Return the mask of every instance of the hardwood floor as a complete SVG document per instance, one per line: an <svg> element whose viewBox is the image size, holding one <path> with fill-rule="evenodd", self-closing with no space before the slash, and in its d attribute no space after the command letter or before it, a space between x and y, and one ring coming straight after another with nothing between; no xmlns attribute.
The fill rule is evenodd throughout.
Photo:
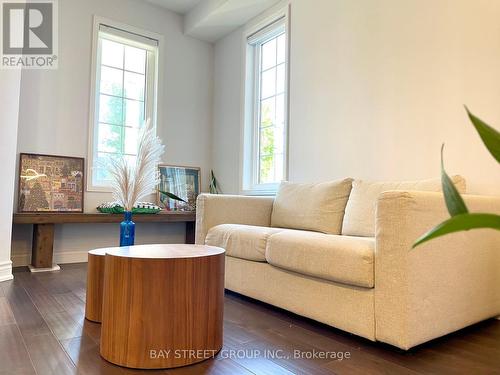
<svg viewBox="0 0 500 375"><path fill-rule="evenodd" d="M142 371L125 369L111 364L102 359L99 354L100 325L84 320L86 264L63 265L60 272L32 274L23 270L15 270L15 280L0 283L0 374L36 374L40 375L93 374L320 374L500 374L500 321L491 319L405 352L386 345L372 342L228 292L225 298L224 336L224 349L216 358L199 364L172 370L156 371ZM350 353L350 357L340 360L329 358L305 358L321 351L340 353ZM294 357L295 351L301 351L303 358Z"/></svg>

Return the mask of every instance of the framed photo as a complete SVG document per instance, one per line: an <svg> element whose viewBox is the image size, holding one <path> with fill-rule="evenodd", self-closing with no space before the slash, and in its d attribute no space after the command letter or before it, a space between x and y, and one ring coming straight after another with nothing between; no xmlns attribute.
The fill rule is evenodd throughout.
<svg viewBox="0 0 500 375"><path fill-rule="evenodd" d="M196 199L200 192L200 168L193 167L166 165L160 164L158 167L159 170L160 180L157 202L159 206L171 211L192 211L196 210ZM174 199L160 192L160 191L169 193L182 199L183 201Z"/></svg>
<svg viewBox="0 0 500 375"><path fill-rule="evenodd" d="M84 196L84 159L82 158L48 155L20 153L18 197L18 212L83 212Z"/></svg>

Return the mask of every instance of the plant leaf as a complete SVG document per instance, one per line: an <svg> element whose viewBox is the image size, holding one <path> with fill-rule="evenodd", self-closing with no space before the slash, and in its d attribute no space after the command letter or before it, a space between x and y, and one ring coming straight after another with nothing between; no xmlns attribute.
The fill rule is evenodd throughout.
<svg viewBox="0 0 500 375"><path fill-rule="evenodd" d="M485 145L494 158L500 163L500 132L488 125L480 119L471 113L467 107L465 106L469 118L473 124L482 140Z"/></svg>
<svg viewBox="0 0 500 375"><path fill-rule="evenodd" d="M468 213L468 210L461 196L455 186L452 180L445 171L443 157L444 143L441 148L441 176L442 188L444 195L446 205L449 212L451 216Z"/></svg>
<svg viewBox="0 0 500 375"><path fill-rule="evenodd" d="M185 200L179 197L172 193L159 190L160 193L167 196L169 198L174 200L181 201L187 203L189 203L185 201Z"/></svg>
<svg viewBox="0 0 500 375"><path fill-rule="evenodd" d="M212 194L219 194L220 189L219 189L217 180L213 171L212 169L210 172L211 177L210 178L209 192Z"/></svg>
<svg viewBox="0 0 500 375"><path fill-rule="evenodd" d="M500 215L481 213L468 213L456 215L438 225L426 233L416 240L412 247L413 248L427 241L450 233L482 228L488 228L500 230Z"/></svg>

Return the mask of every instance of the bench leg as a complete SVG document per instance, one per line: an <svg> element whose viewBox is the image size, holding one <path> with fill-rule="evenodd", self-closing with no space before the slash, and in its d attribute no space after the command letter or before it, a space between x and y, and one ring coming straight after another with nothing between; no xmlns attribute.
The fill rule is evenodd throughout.
<svg viewBox="0 0 500 375"><path fill-rule="evenodd" d="M53 256L54 234L54 224L33 224L32 258L30 270L33 272L40 271L50 271L59 269L58 265L53 265Z"/></svg>
<svg viewBox="0 0 500 375"><path fill-rule="evenodd" d="M186 244L194 244L195 242L195 222L186 222L186 226L185 241Z"/></svg>

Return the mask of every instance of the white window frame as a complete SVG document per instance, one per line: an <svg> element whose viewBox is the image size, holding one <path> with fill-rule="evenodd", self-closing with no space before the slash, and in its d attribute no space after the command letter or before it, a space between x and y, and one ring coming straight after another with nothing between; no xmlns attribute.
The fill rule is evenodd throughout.
<svg viewBox="0 0 500 375"><path fill-rule="evenodd" d="M259 102L260 94L260 45L279 34L284 30L286 37L285 78L285 129L283 151L283 180L288 179L289 93L290 41L289 5L272 14L256 24L247 28L243 34L243 51L244 61L242 81L243 93L242 98L242 116L241 149L240 193L247 195L274 195L279 187L279 182L259 184L259 132L260 106Z"/></svg>
<svg viewBox="0 0 500 375"><path fill-rule="evenodd" d="M145 95L145 118L151 118L152 123L155 128L158 121L158 108L157 104L159 94L158 85L160 74L158 67L160 66L161 50L163 43L163 39L161 35L156 33L98 16L94 16L93 28L90 93L89 124L89 135L87 168L87 191L100 192L113 192L110 186L95 185L93 179L94 156L97 152L98 134L97 136L99 117L99 98L100 70L101 52L99 34L101 26L107 27L115 29L116 36L113 37L119 42L120 36L120 31L123 31L124 37L127 38L127 44L133 45L133 40L126 37L137 34L138 38L149 38L157 41L157 45L155 51L154 59L148 59L147 71L152 72L153 76L147 79L147 85Z"/></svg>

